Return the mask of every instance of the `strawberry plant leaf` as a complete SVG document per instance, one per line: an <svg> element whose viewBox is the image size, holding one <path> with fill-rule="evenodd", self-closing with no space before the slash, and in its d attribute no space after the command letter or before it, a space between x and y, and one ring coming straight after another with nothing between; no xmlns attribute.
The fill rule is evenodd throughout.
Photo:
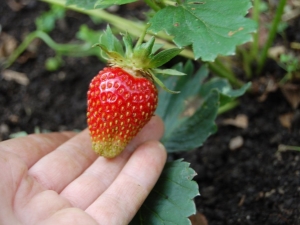
<svg viewBox="0 0 300 225"><path fill-rule="evenodd" d="M226 79L218 78L213 78L207 81L206 81L209 71L206 65L203 66L193 75L194 67L193 65L189 60L185 65L179 64L173 68L186 74L186 76L178 77L170 77L164 80L165 85L172 89L180 90L180 94L176 95L171 95L163 91L159 91L159 102L156 112L163 120L165 124L165 133L162 142L166 147L168 152L186 151L194 149L201 146L206 139L217 130L215 122L219 107L220 107L240 96L244 94L246 90L250 87L251 83L246 84L241 88L237 90L233 90L229 83Z"/></svg>
<svg viewBox="0 0 300 225"><path fill-rule="evenodd" d="M87 46L85 51L86 55L94 55L101 59L99 49L93 48L92 47L97 41L98 43L99 36L103 33L100 31L96 31L91 29L86 25L84 24L80 26L79 30L76 34L76 38L84 42L84 45Z"/></svg>
<svg viewBox="0 0 300 225"><path fill-rule="evenodd" d="M222 106L236 98L241 96L250 88L251 84L251 82L247 83L240 88L241 89L233 90L230 84L227 79L221 78L216 78L218 77L214 78L213 78L204 84L203 85L201 88L200 93L201 96L205 96L207 92L208 92L213 89L217 89L219 91L220 95L220 106Z"/></svg>
<svg viewBox="0 0 300 225"><path fill-rule="evenodd" d="M177 161L169 162L166 164L160 177L153 189L133 219L130 223L130 225L158 225L167 224L190 225L189 216L196 213L195 205L193 200L195 196L199 195L197 182L191 180L196 174L194 170L189 167L189 163L179 160L175 160Z"/></svg>
<svg viewBox="0 0 300 225"><path fill-rule="evenodd" d="M86 9L104 8L106 8L113 5L120 5L129 3L137 1L138 0L67 0L66 5L75 5L81 8Z"/></svg>
<svg viewBox="0 0 300 225"><path fill-rule="evenodd" d="M203 81L208 75L208 70L206 66L202 66L193 76L194 67L190 60L185 65L179 64L173 68L188 75L181 77L170 77L163 82L171 89L180 90L180 94L176 95L171 95L163 91L159 91L159 100L158 107L156 113L161 116L164 121L165 125L165 134L163 140L172 135L174 129L182 123L183 118L181 115L186 107L185 103L187 99L193 98L193 96L197 95L200 90Z"/></svg>
<svg viewBox="0 0 300 225"><path fill-rule="evenodd" d="M219 92L215 89L211 91L202 104L191 117L189 117L182 122L179 126L175 127L171 134L169 136L165 136L162 141L168 151L169 152L173 152L187 150L192 150L202 145L203 143L209 136L217 131L215 120L218 112L219 104Z"/></svg>
<svg viewBox="0 0 300 225"><path fill-rule="evenodd" d="M251 6L251 0L208 0L204 1L186 0L175 6L168 6L157 12L150 21L151 25L149 29L156 33L162 30L166 31L169 35L174 36L174 43L180 48L191 45L196 59L200 58L204 61L213 61L219 54L224 55L230 55L234 54L236 45L242 44L252 40L251 32L256 31L256 25L254 21L244 17Z"/></svg>
<svg viewBox="0 0 300 225"><path fill-rule="evenodd" d="M39 30L48 33L54 29L56 20L59 19L63 18L65 14L65 8L60 6L54 5L50 5L50 10L41 14L37 19L36 17L35 23L38 31Z"/></svg>

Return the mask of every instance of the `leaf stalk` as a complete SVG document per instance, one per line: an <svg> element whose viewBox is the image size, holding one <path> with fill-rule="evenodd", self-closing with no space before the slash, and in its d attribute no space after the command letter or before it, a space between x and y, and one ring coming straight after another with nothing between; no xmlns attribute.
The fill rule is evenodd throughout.
<svg viewBox="0 0 300 225"><path fill-rule="evenodd" d="M10 56L7 61L4 65L4 68L7 68L11 66L17 59L27 48L34 39L38 38L42 40L51 48L57 53L63 55L82 56L86 55L83 53L90 49L90 46L81 45L73 44L59 44L54 41L53 40L48 34L42 31L38 30L27 35L25 39L18 47Z"/></svg>
<svg viewBox="0 0 300 225"><path fill-rule="evenodd" d="M238 87L242 87L243 86L243 82L236 78L236 76L221 62L217 59L216 58L215 62L208 62L208 65L211 71L212 71L221 77L227 78L229 82Z"/></svg>
<svg viewBox="0 0 300 225"><path fill-rule="evenodd" d="M145 0L145 2L151 9L155 11L159 11L161 9L160 6L153 1L151 0Z"/></svg>
<svg viewBox="0 0 300 225"><path fill-rule="evenodd" d="M268 51L272 44L275 38L277 32L278 26L281 20L282 15L284 11L284 8L286 4L286 0L280 0L278 4L278 5L275 16L272 23L266 43L267 44L265 44L258 62L258 67L257 74L260 74L263 68L267 58Z"/></svg>

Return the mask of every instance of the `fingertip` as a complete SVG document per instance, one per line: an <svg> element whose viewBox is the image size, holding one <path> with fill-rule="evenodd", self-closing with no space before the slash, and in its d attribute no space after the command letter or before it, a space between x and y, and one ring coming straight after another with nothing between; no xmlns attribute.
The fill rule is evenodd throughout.
<svg viewBox="0 0 300 225"><path fill-rule="evenodd" d="M160 158L164 165L165 161L166 163L167 156L167 152L165 146L159 141L153 140L151 140L145 143L145 151L148 151L150 155L151 154L155 155L159 158Z"/></svg>

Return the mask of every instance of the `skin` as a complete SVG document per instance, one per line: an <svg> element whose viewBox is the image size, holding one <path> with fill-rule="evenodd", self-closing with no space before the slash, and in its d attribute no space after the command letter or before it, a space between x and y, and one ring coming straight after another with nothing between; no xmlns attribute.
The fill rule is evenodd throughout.
<svg viewBox="0 0 300 225"><path fill-rule="evenodd" d="M25 137L0 142L0 224L20 224L24 225L43 224L61 225L66 224L79 225L86 224L115 225L128 224L134 216L145 199L155 184L162 170L166 160L166 152L162 144L158 140L163 136L163 123L159 117L154 116L118 157L111 159L99 157L92 151L90 137L87 130L77 134L70 132L42 134L36 134Z"/></svg>

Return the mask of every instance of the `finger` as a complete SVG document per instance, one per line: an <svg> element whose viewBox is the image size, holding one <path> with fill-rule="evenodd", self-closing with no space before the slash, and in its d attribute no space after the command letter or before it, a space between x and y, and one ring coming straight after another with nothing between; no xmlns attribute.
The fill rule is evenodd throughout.
<svg viewBox="0 0 300 225"><path fill-rule="evenodd" d="M55 224L62 225L100 225L94 219L83 211L77 208L65 208L55 213L50 217L47 219L42 221L40 224L47 225L51 225Z"/></svg>
<svg viewBox="0 0 300 225"><path fill-rule="evenodd" d="M119 224L121 220L123 224L128 224L136 213L146 198L157 181L165 163L166 159L166 152L162 144L156 141L150 141L138 147L138 148L133 154L119 175L108 189L93 203L85 211L101 224L110 224L112 225Z"/></svg>
<svg viewBox="0 0 300 225"><path fill-rule="evenodd" d="M49 154L43 158L38 162L30 169L29 174L31 175L46 188L49 189L54 190L59 193L71 182L75 179L93 163L98 157L91 147L91 142L89 134L87 129L82 132L59 147L54 151ZM100 156L100 161L109 162L115 160L108 160ZM115 158L118 160L119 157Z"/></svg>
<svg viewBox="0 0 300 225"><path fill-rule="evenodd" d="M27 166L22 162L18 156L9 152L5 151L0 151L0 181L1 179L0 188L0 194L1 198L0 205L1 210L0 211L0 224L14 224L18 224L18 222L14 215L14 211L15 195L18 189L19 184L22 177L27 168Z"/></svg>
<svg viewBox="0 0 300 225"><path fill-rule="evenodd" d="M62 145L61 145L54 151L45 156L34 165L30 168L29 173L37 181L42 184L44 188L52 190L59 192L69 183L76 177L80 175L87 167L93 163L97 156L91 149L91 143L89 134L87 129L86 129L69 140Z"/></svg>
<svg viewBox="0 0 300 225"><path fill-rule="evenodd" d="M0 145L0 151L5 151L13 153L19 156L25 163L29 168L44 156L55 149L62 144L75 135L75 132L64 132L60 133L36 134L29 135L25 137L22 137L1 142Z"/></svg>
<svg viewBox="0 0 300 225"><path fill-rule="evenodd" d="M146 125L132 141L128 144L127 149L129 150L125 151L125 153L129 152L131 154L140 144L150 140L158 140L161 138L162 138L164 131L164 124L162 120L159 116L153 116L149 122Z"/></svg>
<svg viewBox="0 0 300 225"><path fill-rule="evenodd" d="M127 161L131 154L133 150L135 150L137 146L146 141L151 140L158 140L162 137L163 133L163 122L159 117L155 116L150 121L139 133L131 142L126 148L122 154L114 159L108 160L100 156L81 176L71 183L61 192L61 196L67 199L71 202L73 206L83 209L85 209L93 202L107 189L117 176Z"/></svg>

